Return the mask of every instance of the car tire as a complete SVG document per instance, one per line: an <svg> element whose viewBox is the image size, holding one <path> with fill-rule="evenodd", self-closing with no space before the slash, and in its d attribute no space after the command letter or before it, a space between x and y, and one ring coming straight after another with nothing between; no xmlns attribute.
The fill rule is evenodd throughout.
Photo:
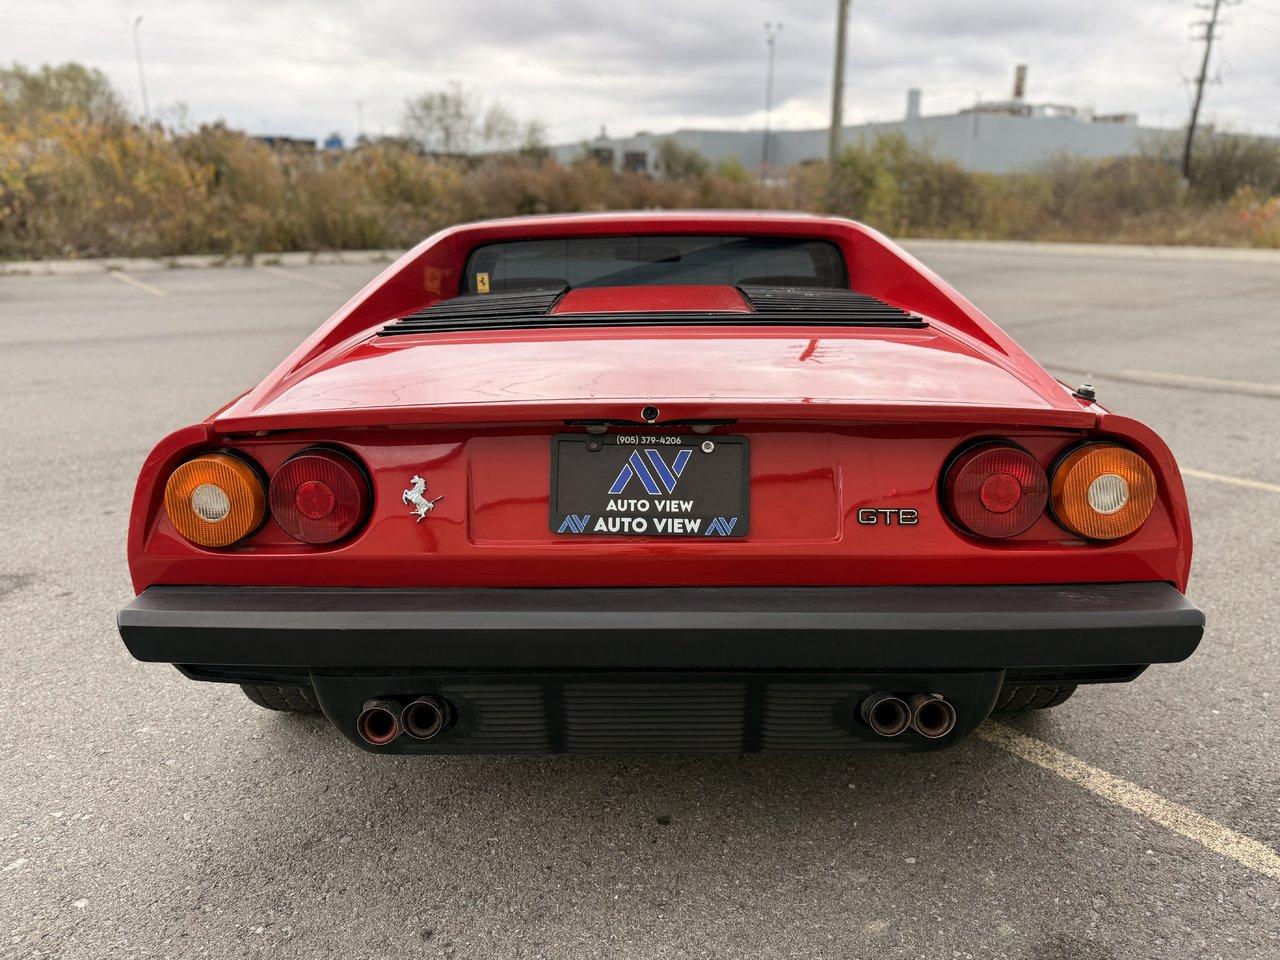
<svg viewBox="0 0 1280 960"><path fill-rule="evenodd" d="M250 701L262 708L278 711L301 713L314 713L321 711L314 692L310 685L286 684L241 684L241 688Z"/></svg>
<svg viewBox="0 0 1280 960"><path fill-rule="evenodd" d="M1024 685L1006 685L1002 688L992 712L993 715L1004 716L1026 713L1034 709L1048 709L1059 705L1069 699L1076 690L1076 684Z"/></svg>

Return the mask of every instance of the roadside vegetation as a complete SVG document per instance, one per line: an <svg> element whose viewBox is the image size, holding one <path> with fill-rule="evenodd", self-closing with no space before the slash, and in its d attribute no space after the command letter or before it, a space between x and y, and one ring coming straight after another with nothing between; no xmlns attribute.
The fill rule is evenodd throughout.
<svg viewBox="0 0 1280 960"><path fill-rule="evenodd" d="M269 146L223 125L139 124L100 72L71 64L38 69L0 68L0 258L153 256L407 247L442 226L465 220L530 213L676 207L802 209L851 215L895 236L1158 243L1280 247L1280 147L1254 138L1215 133L1201 137L1192 185L1183 186L1176 165L1176 143L1154 144L1148 155L1099 161L1061 159L1035 172L1003 176L970 173L896 137L847 146L834 170L819 162L764 183L738 163L715 164L668 141L658 158L663 177L615 171L589 158L562 165L546 154L540 125L521 122L460 87L427 94L406 104L403 136L363 142L351 150L316 152ZM456 150L501 149L488 157L458 156Z"/></svg>

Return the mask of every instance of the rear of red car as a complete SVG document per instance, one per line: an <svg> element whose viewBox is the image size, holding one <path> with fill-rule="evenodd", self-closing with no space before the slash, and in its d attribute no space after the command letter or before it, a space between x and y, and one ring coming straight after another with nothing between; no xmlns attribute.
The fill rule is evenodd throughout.
<svg viewBox="0 0 1280 960"><path fill-rule="evenodd" d="M189 677L242 683L264 706L319 706L351 740L381 752L471 752L911 749L954 743L998 706L1048 705L1080 683L1131 680L1150 664L1182 660L1197 646L1204 618L1183 596L1190 560L1190 529L1177 466L1157 436L1059 385L961 297L883 238L847 220L776 215L659 214L515 220L454 229L429 240L373 283L248 396L158 445L138 481L129 554L138 598L120 614L121 633L135 657L177 664Z"/></svg>

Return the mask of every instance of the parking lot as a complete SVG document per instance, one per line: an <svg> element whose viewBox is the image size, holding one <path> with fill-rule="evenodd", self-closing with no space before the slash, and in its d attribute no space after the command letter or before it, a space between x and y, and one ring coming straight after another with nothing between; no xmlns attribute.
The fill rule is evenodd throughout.
<svg viewBox="0 0 1280 960"><path fill-rule="evenodd" d="M1061 708L996 726L942 754L707 757L384 758L357 751L321 719L265 713L230 686L190 683L171 668L132 661L115 633L114 612L131 597L123 544L135 474L154 441L246 390L379 268L360 264L0 277L0 637L0 746L6 767L0 801L0 955L72 957L801 957L1268 958L1280 955L1280 664L1276 642L1280 554L1280 258L1151 256L922 243L916 252L1064 378L1095 383L1101 402L1160 431L1183 466L1196 536L1190 596L1208 615L1206 640L1188 663L1153 668L1134 684L1085 688Z"/></svg>

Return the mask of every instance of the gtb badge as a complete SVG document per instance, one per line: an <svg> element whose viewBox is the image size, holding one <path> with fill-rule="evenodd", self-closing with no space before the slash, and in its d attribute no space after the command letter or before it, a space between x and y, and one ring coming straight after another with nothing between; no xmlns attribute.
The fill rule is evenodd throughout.
<svg viewBox="0 0 1280 960"><path fill-rule="evenodd" d="M420 476L414 475L411 479L411 486L402 492L402 502L412 507L411 512L418 522L425 518L428 512L434 509L435 504L444 497L444 493L432 499L427 499L424 495L427 485L426 481Z"/></svg>
<svg viewBox="0 0 1280 960"><path fill-rule="evenodd" d="M862 525L907 526L917 525L919 521L919 511L911 508L864 508L857 511L857 522Z"/></svg>

